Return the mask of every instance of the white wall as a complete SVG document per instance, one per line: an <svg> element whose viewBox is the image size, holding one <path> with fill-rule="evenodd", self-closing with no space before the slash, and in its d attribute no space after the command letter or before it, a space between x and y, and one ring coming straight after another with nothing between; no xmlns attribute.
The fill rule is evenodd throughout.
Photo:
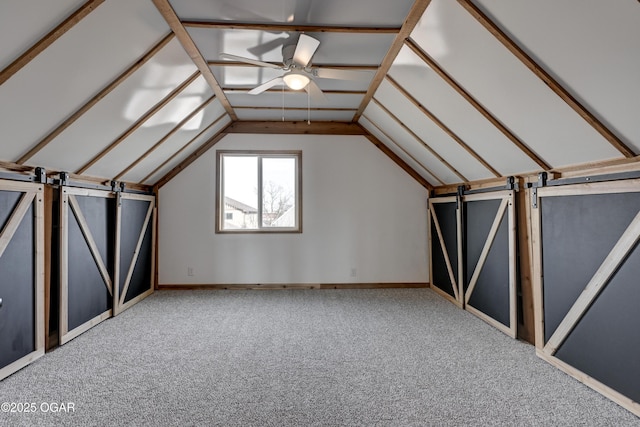
<svg viewBox="0 0 640 427"><path fill-rule="evenodd" d="M159 284L244 284L351 283L428 282L426 199L428 192L362 136L228 135L159 191ZM303 193L303 234L215 234L215 154L217 149L302 149ZM193 277L187 274L189 267L193 269ZM352 277L352 269L356 269L356 277Z"/></svg>

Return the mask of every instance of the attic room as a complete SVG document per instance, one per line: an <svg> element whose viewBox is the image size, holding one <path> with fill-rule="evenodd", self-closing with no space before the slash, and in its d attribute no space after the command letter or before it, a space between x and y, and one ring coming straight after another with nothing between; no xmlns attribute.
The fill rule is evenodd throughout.
<svg viewBox="0 0 640 427"><path fill-rule="evenodd" d="M640 2L473 0L134 0L3 0L0 9L0 425L185 425L640 425L640 285Z"/></svg>

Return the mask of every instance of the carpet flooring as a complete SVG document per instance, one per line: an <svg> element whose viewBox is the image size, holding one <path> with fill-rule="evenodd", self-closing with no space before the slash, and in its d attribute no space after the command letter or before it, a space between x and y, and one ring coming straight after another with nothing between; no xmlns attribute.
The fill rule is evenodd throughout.
<svg viewBox="0 0 640 427"><path fill-rule="evenodd" d="M0 382L0 402L23 402L36 409L28 413L0 412L0 426L208 426L640 426L640 419L537 357L533 347L508 337L472 315L455 307L428 289L383 289L373 290L187 291L160 291L115 318L106 321Z"/></svg>

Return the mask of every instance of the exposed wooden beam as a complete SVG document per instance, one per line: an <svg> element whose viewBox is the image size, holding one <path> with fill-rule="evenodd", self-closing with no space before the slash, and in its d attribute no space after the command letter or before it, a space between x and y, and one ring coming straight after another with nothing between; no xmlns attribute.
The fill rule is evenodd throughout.
<svg viewBox="0 0 640 427"><path fill-rule="evenodd" d="M365 115L361 116L365 119L389 140L424 170L436 179L442 186L445 183L440 178L421 162L417 159L389 135L374 121ZM401 167L413 176L415 174L421 177L416 171L403 161L402 161L410 170L405 169L403 165L397 162L396 159L403 160L398 156L385 144L377 138L375 138L382 146L377 146ZM389 153L393 153L396 158L392 157ZM383 145L388 151L383 150ZM430 189L434 188L432 185Z"/></svg>
<svg viewBox="0 0 640 427"><path fill-rule="evenodd" d="M543 169L548 170L552 167L515 135L472 96L454 79L429 55L410 38L405 41L406 45L444 80L466 100L479 112L505 135L513 143L531 159Z"/></svg>
<svg viewBox="0 0 640 427"><path fill-rule="evenodd" d="M346 26L324 25L309 25L291 24L269 23L241 23L225 21L211 21L183 20L182 25L186 27L196 28L219 29L254 30L267 31L294 32L329 32L352 33L369 33L378 34L382 33L389 34L393 34L398 33L401 29L400 27L378 26Z"/></svg>
<svg viewBox="0 0 640 427"><path fill-rule="evenodd" d="M239 121L233 123L225 129L225 133L267 134L314 134L337 135L366 135L368 132L356 124L344 122L312 122L309 125L306 121L294 122L268 121Z"/></svg>
<svg viewBox="0 0 640 427"><path fill-rule="evenodd" d="M387 75L386 77L389 82L397 89L415 106L425 115L446 133L459 145L493 174L497 177L503 176L494 168L483 158L477 153L455 133L440 120L428 109L414 97L402 86L395 80L391 76Z"/></svg>
<svg viewBox="0 0 640 427"><path fill-rule="evenodd" d="M466 177L461 173L434 150L419 136L404 123L378 100L373 96L372 101L379 107L400 126L407 132L426 149L457 176L463 181L468 181Z"/></svg>
<svg viewBox="0 0 640 427"><path fill-rule="evenodd" d="M23 164L39 152L90 109L113 90L140 68L170 41L175 34L171 33L164 37L153 47L126 70L104 88L51 132L17 160L16 163Z"/></svg>
<svg viewBox="0 0 640 427"><path fill-rule="evenodd" d="M470 0L458 0L458 3L466 10L493 35L513 54L576 112L611 144L615 148L626 157L633 157L637 154L629 147L613 132L606 126L578 101L558 82L522 49L506 34Z"/></svg>
<svg viewBox="0 0 640 427"><path fill-rule="evenodd" d="M105 1L103 0L88 0L61 23L27 50L10 64L0 72L0 86L43 51L57 40L97 7Z"/></svg>
<svg viewBox="0 0 640 427"><path fill-rule="evenodd" d="M168 0L152 0L154 4L182 45L185 50L210 86L218 99L229 115L234 120L238 120L237 116L223 91L204 58L191 37L171 6Z"/></svg>
<svg viewBox="0 0 640 427"><path fill-rule="evenodd" d="M379 149L390 159L417 181L421 185L430 191L433 189L433 185L424 178L401 158L386 145L375 136L367 131L365 137L374 145ZM370 121L374 126L376 125Z"/></svg>
<svg viewBox="0 0 640 427"><path fill-rule="evenodd" d="M201 156L205 153L227 135L226 130L232 125L230 124L218 132L211 138L204 143L185 159L156 182L154 186L156 190L162 187Z"/></svg>
<svg viewBox="0 0 640 427"><path fill-rule="evenodd" d="M177 96L201 74L198 70L193 74L164 98L156 104L150 109L134 123L123 133L97 155L75 172L77 174L82 174L106 155L121 143L129 136L146 122L150 118L162 108Z"/></svg>
<svg viewBox="0 0 640 427"><path fill-rule="evenodd" d="M367 93L361 103L353 119L354 122L357 122L388 72L401 49L406 38L408 38L429 5L431 0L416 0L408 14L400 30L393 41L369 87Z"/></svg>
<svg viewBox="0 0 640 427"><path fill-rule="evenodd" d="M290 107L262 106L242 106L234 105L234 109L240 109L263 110L280 110L291 111L308 111L306 110L315 111L356 111L356 108L329 107L309 107L311 108L303 107Z"/></svg>
<svg viewBox="0 0 640 427"><path fill-rule="evenodd" d="M140 181L140 183L144 183L156 174L160 170L179 155L205 133L218 123L225 117L227 117L227 113L224 113L216 119L214 121L204 128L196 135L178 150L172 154L172 155L159 165L151 172Z"/></svg>
<svg viewBox="0 0 640 427"><path fill-rule="evenodd" d="M203 110L207 106L215 99L215 95L213 95L202 103L184 118L156 143L151 147L141 156L134 161L117 175L112 180L118 180L140 163L178 131L197 114Z"/></svg>
<svg viewBox="0 0 640 427"><path fill-rule="evenodd" d="M349 70L362 71L373 71L378 69L379 65L373 64L360 64L356 65L342 64L325 64L327 63L319 64L313 63L313 68L325 68ZM219 60L208 60L207 64L211 66L223 66L246 67L258 67L255 65L239 61ZM275 62L263 61L269 64L277 66L283 66L282 62Z"/></svg>
<svg viewBox="0 0 640 427"><path fill-rule="evenodd" d="M254 86L236 86L232 87L222 87L226 94L245 94L254 88ZM352 95L365 95L367 91L361 90L323 90L323 94ZM287 88L283 91L288 94L298 93L299 94L304 94L306 97L306 92L296 91ZM281 93L283 92L282 88L274 88L264 91L266 92L277 93Z"/></svg>

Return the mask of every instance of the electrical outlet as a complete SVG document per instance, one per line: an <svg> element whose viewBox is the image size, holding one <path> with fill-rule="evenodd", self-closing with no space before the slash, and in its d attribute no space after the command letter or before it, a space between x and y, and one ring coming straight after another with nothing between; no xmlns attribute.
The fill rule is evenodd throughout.
<svg viewBox="0 0 640 427"><path fill-rule="evenodd" d="M354 266L353 268L352 266L350 274L352 278L358 277L357 276L357 270Z"/></svg>
<svg viewBox="0 0 640 427"><path fill-rule="evenodd" d="M194 276L194 271L193 267L187 267L187 275L190 276Z"/></svg>

